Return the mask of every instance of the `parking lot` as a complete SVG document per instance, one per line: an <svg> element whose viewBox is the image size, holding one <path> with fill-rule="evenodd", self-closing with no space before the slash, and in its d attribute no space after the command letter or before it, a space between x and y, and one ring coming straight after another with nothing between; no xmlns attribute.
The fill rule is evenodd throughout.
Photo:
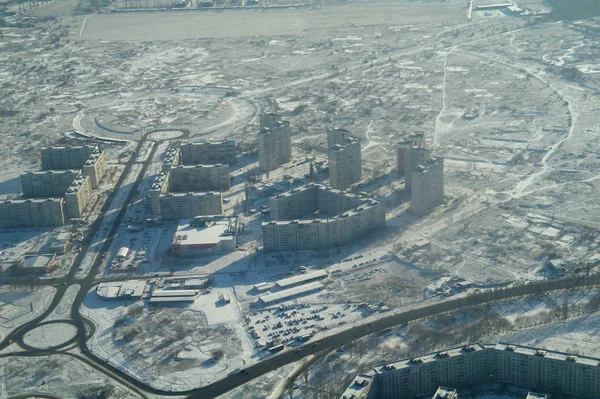
<svg viewBox="0 0 600 399"><path fill-rule="evenodd" d="M347 304L315 305L301 304L299 305L283 305L276 309L263 310L252 313L248 323L256 348L267 348L283 344L291 346L299 345L303 342L309 340L311 336L318 332L327 330L368 316L378 310L365 304Z"/></svg>

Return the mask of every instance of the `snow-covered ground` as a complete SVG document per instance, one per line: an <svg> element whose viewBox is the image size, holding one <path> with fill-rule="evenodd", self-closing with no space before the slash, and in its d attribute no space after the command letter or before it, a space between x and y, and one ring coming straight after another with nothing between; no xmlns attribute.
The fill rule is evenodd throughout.
<svg viewBox="0 0 600 399"><path fill-rule="evenodd" d="M55 287L39 287L33 290L27 289L20 287L5 286L0 286L0 336L4 336L20 325L37 317L45 311L50 303L56 291Z"/></svg>

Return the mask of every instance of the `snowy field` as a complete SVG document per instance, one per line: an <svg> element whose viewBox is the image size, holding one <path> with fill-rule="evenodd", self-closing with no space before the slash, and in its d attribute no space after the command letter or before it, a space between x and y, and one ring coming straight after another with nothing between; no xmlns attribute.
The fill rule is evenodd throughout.
<svg viewBox="0 0 600 399"><path fill-rule="evenodd" d="M54 287L40 287L34 290L25 289L18 287L0 286L0 334L2 337L7 334L20 325L37 317L45 311L50 303L56 290Z"/></svg>

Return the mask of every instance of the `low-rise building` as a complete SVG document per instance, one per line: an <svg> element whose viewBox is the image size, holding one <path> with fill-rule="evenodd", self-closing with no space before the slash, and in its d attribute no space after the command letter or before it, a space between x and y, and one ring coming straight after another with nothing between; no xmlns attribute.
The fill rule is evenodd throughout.
<svg viewBox="0 0 600 399"><path fill-rule="evenodd" d="M62 232L55 235L50 241L48 247L50 252L60 254L64 254L68 250L70 243L70 234L66 232Z"/></svg>
<svg viewBox="0 0 600 399"><path fill-rule="evenodd" d="M225 140L223 141L212 141L192 143L185 143L181 145L180 150L181 164L187 165L208 164L224 163L225 164L234 164L236 161L236 142L233 140Z"/></svg>
<svg viewBox="0 0 600 399"><path fill-rule="evenodd" d="M86 161L82 167L84 175L89 176L92 188L97 188L100 182L105 175L107 171L107 157L105 152L98 149L96 149L90 156Z"/></svg>
<svg viewBox="0 0 600 399"><path fill-rule="evenodd" d="M303 274L279 280L275 282L275 286L280 289L287 289L298 286L325 279L330 275L325 270L320 270L311 273Z"/></svg>
<svg viewBox="0 0 600 399"><path fill-rule="evenodd" d="M92 188L89 176L79 175L73 182L65 194L65 213L68 218L80 218L90 202L92 198Z"/></svg>
<svg viewBox="0 0 600 399"><path fill-rule="evenodd" d="M132 280L128 281L118 281L99 284L96 290L98 296L104 299L109 300L124 299L122 300L135 299L139 299L143 296L146 286L146 280Z"/></svg>
<svg viewBox="0 0 600 399"><path fill-rule="evenodd" d="M26 255L21 263L17 266L17 273L23 275L34 275L45 274L51 271L55 268L56 258L56 254L37 254L33 255Z"/></svg>
<svg viewBox="0 0 600 399"><path fill-rule="evenodd" d="M180 220L178 227L172 239L172 245L173 253L179 256L190 256L208 254L216 254L234 251L236 246L237 232L237 217L211 216Z"/></svg>
<svg viewBox="0 0 600 399"><path fill-rule="evenodd" d="M435 393L432 398L433 399L458 399L458 394L456 389L440 386Z"/></svg>
<svg viewBox="0 0 600 399"><path fill-rule="evenodd" d="M20 199L0 201L0 227L32 227L61 226L65 224L65 219L64 202L63 198L45 198L41 199Z"/></svg>
<svg viewBox="0 0 600 399"><path fill-rule="evenodd" d="M73 182L81 172L80 170L49 170L45 171L29 171L25 172L20 175L23 196L27 198L35 198L60 197L64 195Z"/></svg>
<svg viewBox="0 0 600 399"><path fill-rule="evenodd" d="M203 164L201 165L183 165L173 166L169 172L169 191L181 192L194 191L210 191L214 190L223 191L227 191L230 187L230 173L229 166L225 164L219 164L209 165Z"/></svg>
<svg viewBox="0 0 600 399"><path fill-rule="evenodd" d="M319 291L326 286L322 283L318 281L313 282L288 289L276 292L263 295L258 298L258 303L265 306L269 306L297 297L310 294Z"/></svg>

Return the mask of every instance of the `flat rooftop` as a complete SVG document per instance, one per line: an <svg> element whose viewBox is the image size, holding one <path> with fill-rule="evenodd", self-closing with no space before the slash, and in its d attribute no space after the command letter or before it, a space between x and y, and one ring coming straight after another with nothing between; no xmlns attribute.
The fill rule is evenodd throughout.
<svg viewBox="0 0 600 399"><path fill-rule="evenodd" d="M130 280L128 281L121 281L105 283L101 283L97 288L97 294L102 297L108 299L114 299L122 297L140 297L143 295L146 285L146 280Z"/></svg>
<svg viewBox="0 0 600 399"><path fill-rule="evenodd" d="M340 399L351 399L349 398L358 399L362 399L366 398L371 386L373 379L373 375L365 374L358 374L355 378L351 385L346 389Z"/></svg>
<svg viewBox="0 0 600 399"><path fill-rule="evenodd" d="M274 293L267 294L259 297L258 301L265 304L269 304L274 303L296 296L306 294L310 292L322 289L326 286L320 282L313 282L308 284L302 285Z"/></svg>
<svg viewBox="0 0 600 399"><path fill-rule="evenodd" d="M22 264L21 268L28 269L44 269L48 267L55 256L47 254L49 255L31 255L25 256L24 260Z"/></svg>
<svg viewBox="0 0 600 399"><path fill-rule="evenodd" d="M565 353L530 347L505 343L499 343L494 346L494 350L505 351L509 351L520 354L534 356L542 356L547 359L551 359L559 361L569 361L578 364L596 366L600 366L600 358L595 358L583 356L573 355Z"/></svg>
<svg viewBox="0 0 600 399"><path fill-rule="evenodd" d="M418 357L400 360L398 361L376 366L374 368L375 373L380 374L399 369L406 369L416 365L420 365L427 363L435 362L442 359L460 356L473 352L482 351L487 348L483 345L478 343L476 344L469 345L426 354Z"/></svg>
<svg viewBox="0 0 600 399"><path fill-rule="evenodd" d="M224 241L233 241L235 237L234 235L237 228L237 217L230 217L228 218L211 218L203 219L207 225L196 225L200 222L195 218L187 219L181 219L177 229L173 237L172 244L185 245L214 244Z"/></svg>
<svg viewBox="0 0 600 399"><path fill-rule="evenodd" d="M295 276L279 280L275 282L279 287L284 288L291 286L296 286L294 285L302 284L308 281L324 278L328 276L328 272L321 270L314 272Z"/></svg>
<svg viewBox="0 0 600 399"><path fill-rule="evenodd" d="M168 290L154 290L152 293L152 298L157 297L193 297L195 298L197 296L198 292L197 290L184 290L170 289Z"/></svg>

